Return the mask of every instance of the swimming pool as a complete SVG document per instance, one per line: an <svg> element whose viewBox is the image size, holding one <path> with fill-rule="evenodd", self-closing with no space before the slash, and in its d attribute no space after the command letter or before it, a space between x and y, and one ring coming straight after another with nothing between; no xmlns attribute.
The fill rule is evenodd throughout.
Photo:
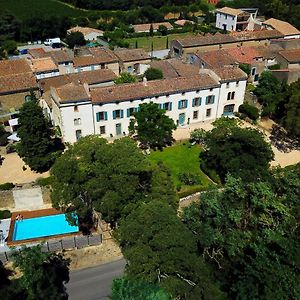
<svg viewBox="0 0 300 300"><path fill-rule="evenodd" d="M29 239L39 238L51 236L78 232L79 230L78 226L72 226L67 222L65 218L65 214L58 214L54 215L32 218L21 220L16 220L14 225L14 229L12 239L13 241L17 241Z"/></svg>

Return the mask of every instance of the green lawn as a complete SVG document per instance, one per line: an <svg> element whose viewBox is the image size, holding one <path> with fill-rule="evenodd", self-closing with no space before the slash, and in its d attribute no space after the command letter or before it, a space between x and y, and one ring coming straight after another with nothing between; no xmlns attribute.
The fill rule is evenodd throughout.
<svg viewBox="0 0 300 300"><path fill-rule="evenodd" d="M206 189L210 180L200 169L200 161L199 156L201 149L198 145L190 146L189 142L184 143L178 143L170 147L165 148L163 151L155 151L150 154L149 157L152 162L162 161L170 170L176 187L181 186L180 194L191 194L196 192L202 190ZM184 172L188 172L199 175L201 180L201 184L190 186L186 185L182 185L179 179L179 174Z"/></svg>
<svg viewBox="0 0 300 300"><path fill-rule="evenodd" d="M136 40L138 44L137 43L138 48L143 48L148 52L152 51L151 50L151 45L153 40L153 50L159 50L166 49L167 47L167 36L157 36L151 37L147 36L149 37L130 38L125 40L129 42L130 46L130 48L136 48ZM188 32L187 33L171 34L168 35L169 46L170 46L170 42L175 39L182 38L189 35L193 35L192 33Z"/></svg>
<svg viewBox="0 0 300 300"><path fill-rule="evenodd" d="M73 17L86 16L89 12L84 10L78 9L63 3L56 0L0 0L0 11L8 11L16 15L19 19L24 20L30 18L34 16L56 16Z"/></svg>

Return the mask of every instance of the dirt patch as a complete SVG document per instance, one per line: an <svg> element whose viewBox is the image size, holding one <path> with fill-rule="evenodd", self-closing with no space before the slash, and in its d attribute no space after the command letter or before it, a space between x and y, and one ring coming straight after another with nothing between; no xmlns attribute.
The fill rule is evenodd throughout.
<svg viewBox="0 0 300 300"><path fill-rule="evenodd" d="M120 249L116 242L112 239L103 240L103 242L101 245L86 247L88 248L70 250L65 252L65 257L71 259L70 270L79 269L95 266L104 263L116 260L122 258L122 254Z"/></svg>
<svg viewBox="0 0 300 300"><path fill-rule="evenodd" d="M14 202L13 194L11 190L7 190L9 191L0 191L0 208L11 209L15 207Z"/></svg>
<svg viewBox="0 0 300 300"><path fill-rule="evenodd" d="M49 187L41 187L42 191L43 203L46 204L52 204L51 198L50 193L51 195L51 191Z"/></svg>

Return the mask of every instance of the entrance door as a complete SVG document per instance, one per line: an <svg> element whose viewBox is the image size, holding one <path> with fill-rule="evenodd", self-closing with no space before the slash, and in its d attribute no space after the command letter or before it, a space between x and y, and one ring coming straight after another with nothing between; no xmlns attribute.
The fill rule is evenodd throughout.
<svg viewBox="0 0 300 300"><path fill-rule="evenodd" d="M229 116L233 114L234 110L234 104L230 105L226 105L224 108L223 115L225 116Z"/></svg>
<svg viewBox="0 0 300 300"><path fill-rule="evenodd" d="M116 126L116 135L121 135L122 133L121 123L117 123Z"/></svg>
<svg viewBox="0 0 300 300"><path fill-rule="evenodd" d="M185 121L185 113L181 113L180 115L179 113L179 125L184 125Z"/></svg>

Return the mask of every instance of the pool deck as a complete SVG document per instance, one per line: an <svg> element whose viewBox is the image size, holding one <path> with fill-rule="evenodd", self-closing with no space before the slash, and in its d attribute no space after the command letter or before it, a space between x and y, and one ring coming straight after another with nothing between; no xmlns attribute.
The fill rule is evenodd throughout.
<svg viewBox="0 0 300 300"><path fill-rule="evenodd" d="M13 212L11 217L11 221L7 241L7 245L10 246L15 246L23 244L46 240L50 238L52 239L54 238L78 235L80 234L80 231L73 233L62 234L56 235L52 235L48 237L41 237L29 239L14 241L13 240L14 227L17 215L19 215L23 216L23 220L28 219L39 217L55 215L59 214L63 214L63 212L55 209L53 208L49 208L51 209L47 209L32 211L21 211Z"/></svg>

